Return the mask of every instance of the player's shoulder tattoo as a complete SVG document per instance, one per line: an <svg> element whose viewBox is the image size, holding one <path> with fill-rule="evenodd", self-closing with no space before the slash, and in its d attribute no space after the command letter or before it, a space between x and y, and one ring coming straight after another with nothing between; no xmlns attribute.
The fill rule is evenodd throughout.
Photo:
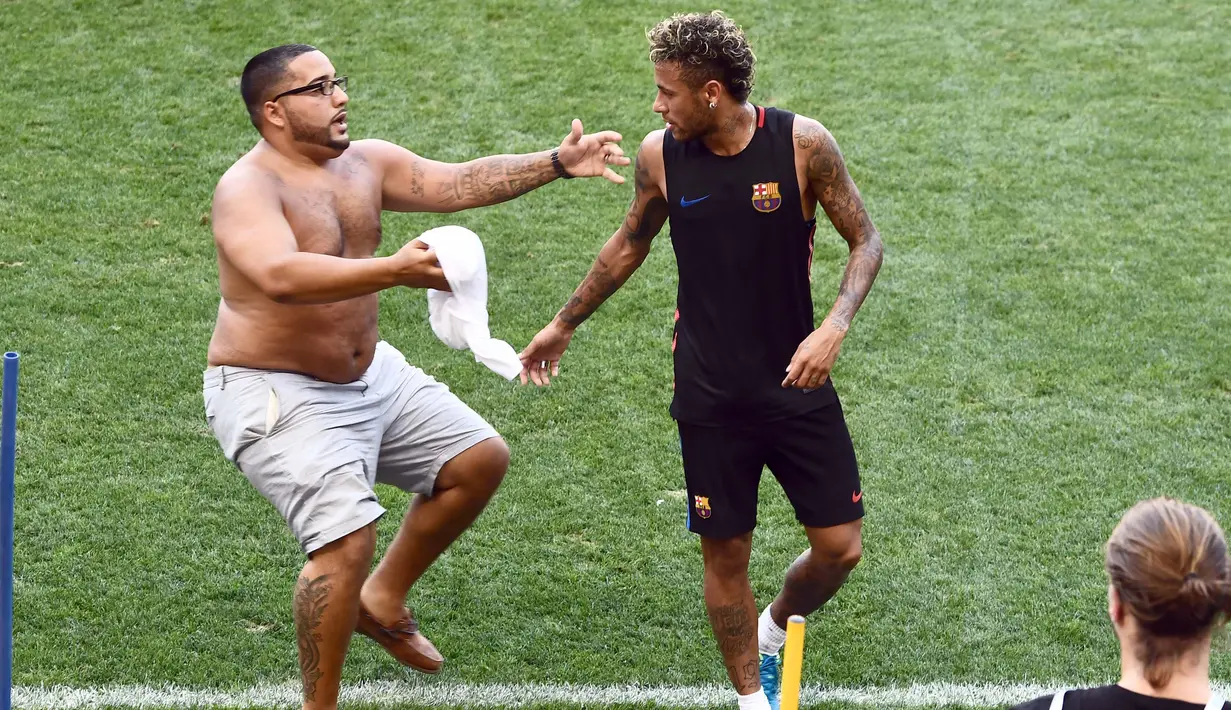
<svg viewBox="0 0 1231 710"><path fill-rule="evenodd" d="M796 122L793 133L795 144L804 158L806 167L806 176L811 180L827 183L839 180L845 172L845 165L843 157L834 137L820 122L810 119L803 119Z"/></svg>
<svg viewBox="0 0 1231 710"><path fill-rule="evenodd" d="M798 148L806 151L816 149L826 142L829 133L819 121L797 115L793 129L793 139Z"/></svg>

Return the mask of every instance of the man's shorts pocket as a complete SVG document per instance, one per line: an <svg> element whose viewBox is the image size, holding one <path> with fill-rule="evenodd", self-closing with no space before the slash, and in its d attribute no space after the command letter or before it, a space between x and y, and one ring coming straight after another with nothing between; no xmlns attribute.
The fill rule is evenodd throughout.
<svg viewBox="0 0 1231 710"><path fill-rule="evenodd" d="M275 389L264 376L257 375L243 378L228 379L225 386L207 389L204 394L206 418L226 458L235 463L245 449L274 431L281 417L281 404Z"/></svg>

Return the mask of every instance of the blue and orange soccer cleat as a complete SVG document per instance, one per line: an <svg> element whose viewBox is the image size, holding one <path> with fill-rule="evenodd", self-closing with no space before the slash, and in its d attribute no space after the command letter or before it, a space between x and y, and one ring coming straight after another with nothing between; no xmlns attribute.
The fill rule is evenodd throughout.
<svg viewBox="0 0 1231 710"><path fill-rule="evenodd" d="M780 710L781 694L781 659L779 654L770 655L760 652L760 683L772 710Z"/></svg>

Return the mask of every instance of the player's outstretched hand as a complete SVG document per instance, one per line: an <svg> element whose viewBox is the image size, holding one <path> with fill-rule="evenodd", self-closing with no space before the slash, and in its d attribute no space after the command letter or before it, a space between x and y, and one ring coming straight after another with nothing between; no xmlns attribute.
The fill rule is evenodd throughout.
<svg viewBox="0 0 1231 710"><path fill-rule="evenodd" d="M836 361L845 331L827 319L799 345L788 366L786 376L781 384L783 388L814 389L821 386L827 380Z"/></svg>
<svg viewBox="0 0 1231 710"><path fill-rule="evenodd" d="M550 376L559 376L559 362L572 337L574 331L553 321L536 335L531 342L519 355L523 368L520 378L523 385L531 381L538 386L550 385Z"/></svg>
<svg viewBox="0 0 1231 710"><path fill-rule="evenodd" d="M602 131L592 134L584 134L581 119L573 119L570 133L559 146L558 155L561 164L568 173L575 177L593 177L600 176L620 185L624 182L624 178L613 171L610 166L628 166L631 161L617 144L623 137L616 131Z"/></svg>

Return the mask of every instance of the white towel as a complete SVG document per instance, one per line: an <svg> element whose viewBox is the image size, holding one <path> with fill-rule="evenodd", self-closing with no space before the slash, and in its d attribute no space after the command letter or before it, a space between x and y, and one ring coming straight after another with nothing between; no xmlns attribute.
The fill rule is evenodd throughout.
<svg viewBox="0 0 1231 710"><path fill-rule="evenodd" d="M427 289L430 326L439 339L452 348L463 350L468 348L474 353L475 359L510 381L521 373L522 367L518 354L508 343L491 337L488 325L487 303L487 274L483 247L478 235L463 227L450 225L425 231L418 239L433 248L452 292Z"/></svg>

